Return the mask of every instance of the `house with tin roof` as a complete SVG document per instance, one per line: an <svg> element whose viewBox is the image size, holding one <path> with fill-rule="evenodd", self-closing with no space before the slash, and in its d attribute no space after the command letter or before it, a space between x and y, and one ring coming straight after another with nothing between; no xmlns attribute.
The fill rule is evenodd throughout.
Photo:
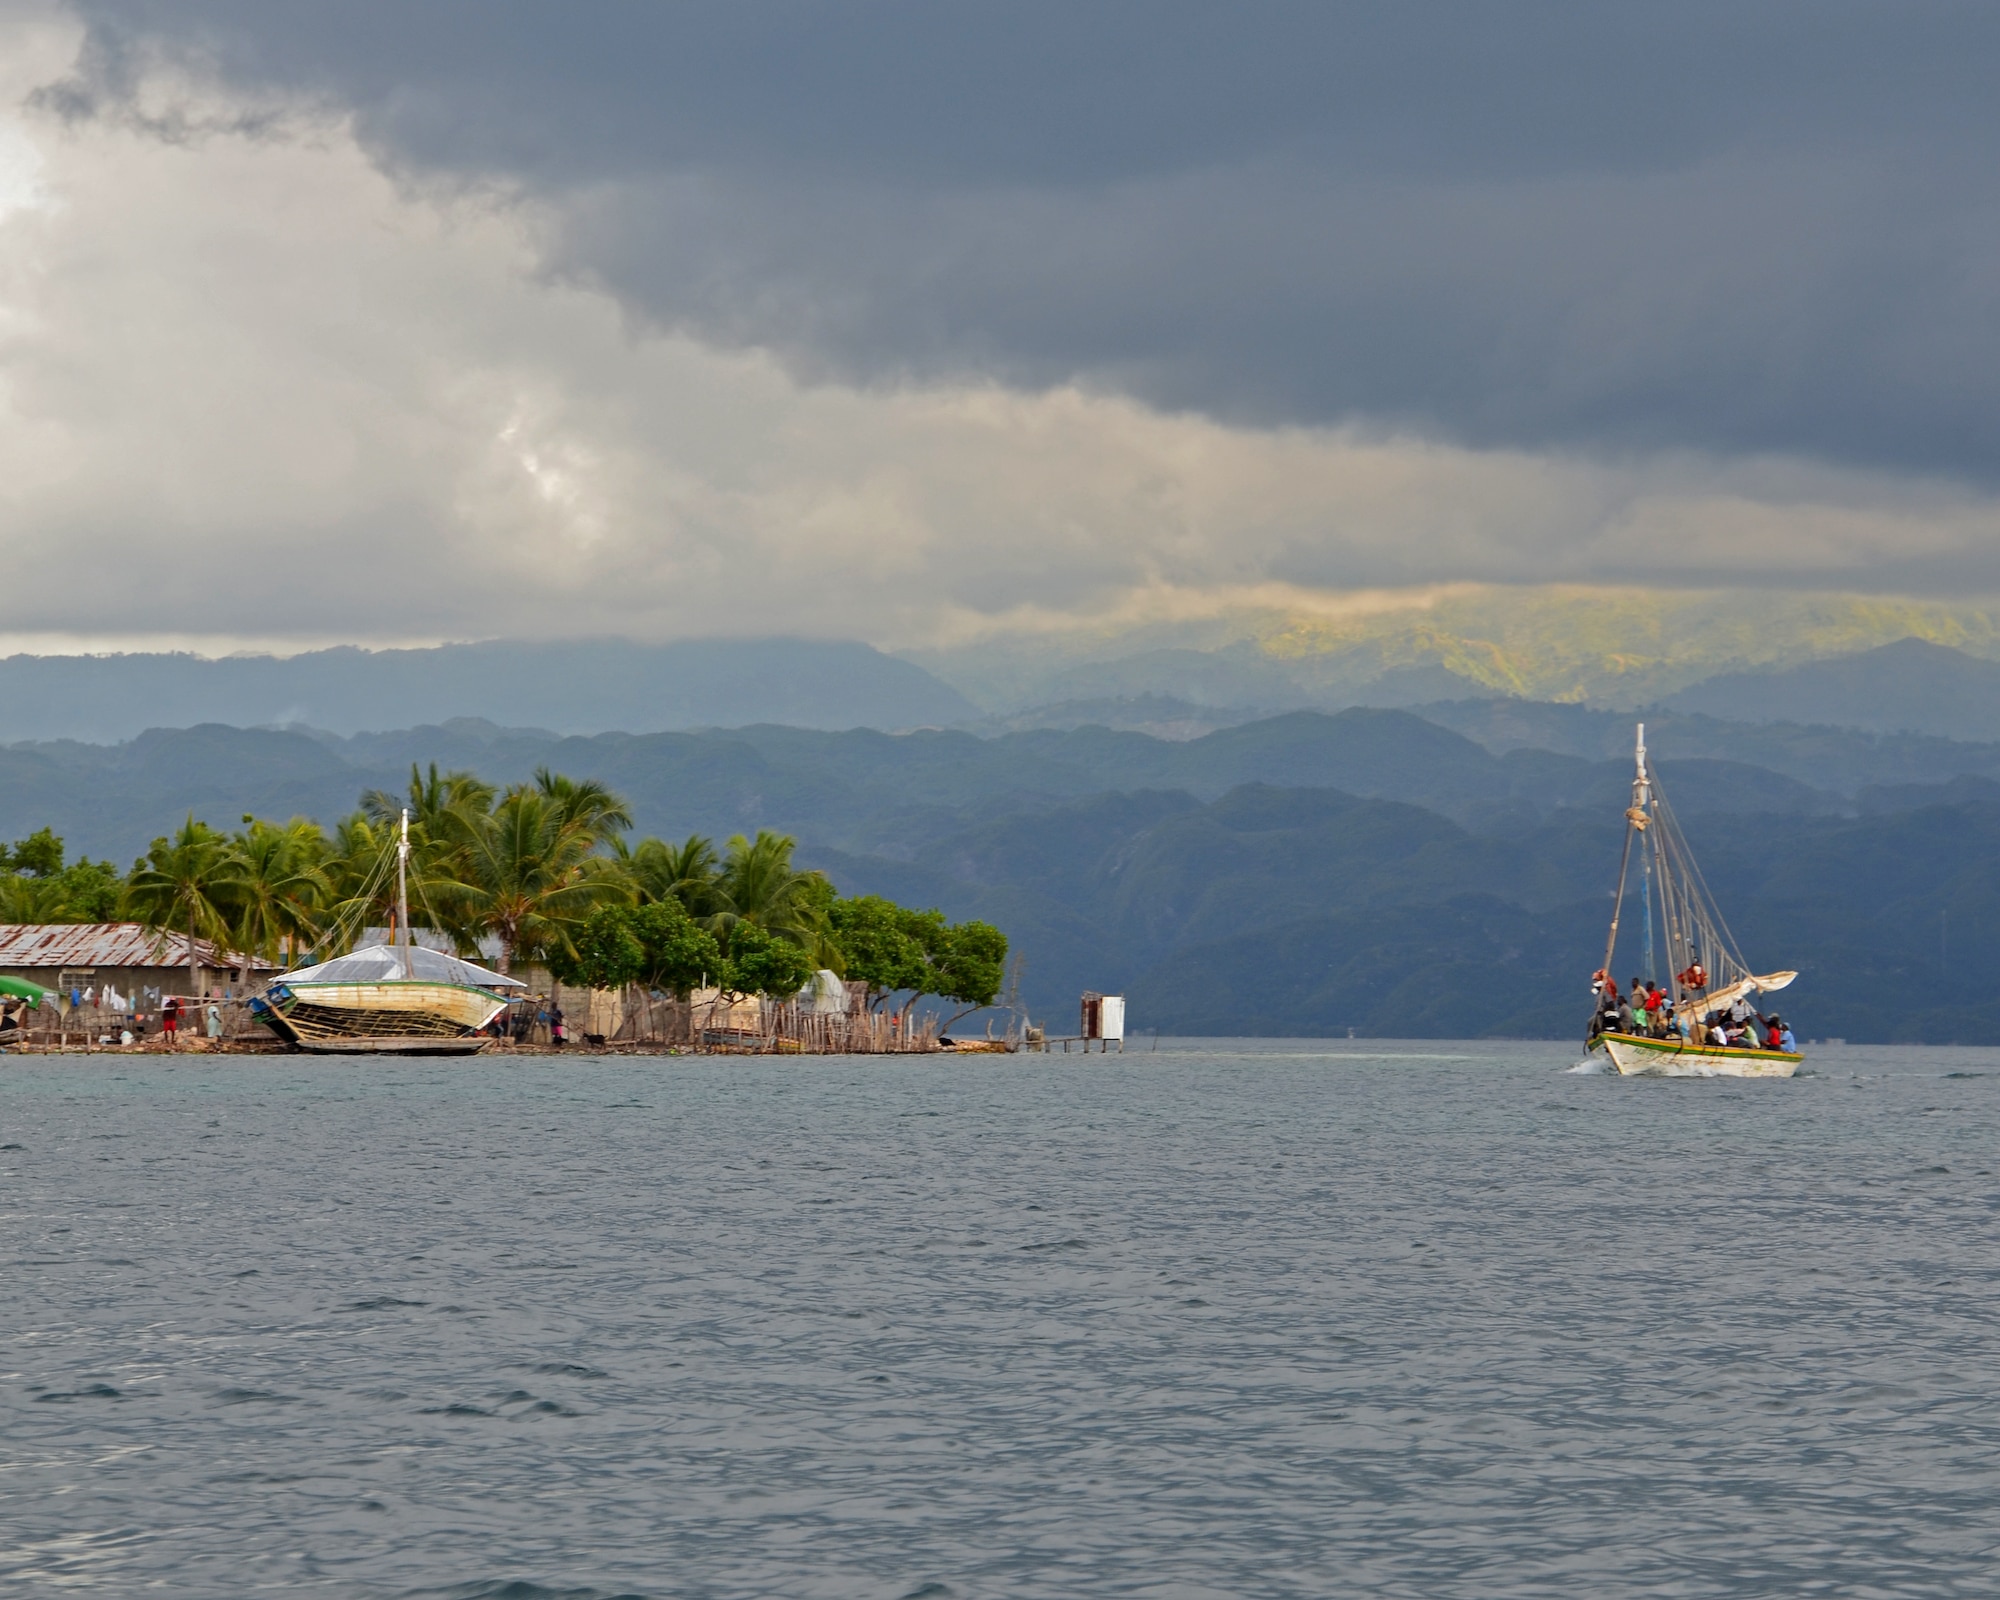
<svg viewBox="0 0 2000 1600"><path fill-rule="evenodd" d="M95 999L108 986L128 999L201 994L236 988L247 965L253 987L278 969L270 962L220 950L209 942L131 922L66 924L0 924L0 974L22 978L65 996L91 991Z"/></svg>

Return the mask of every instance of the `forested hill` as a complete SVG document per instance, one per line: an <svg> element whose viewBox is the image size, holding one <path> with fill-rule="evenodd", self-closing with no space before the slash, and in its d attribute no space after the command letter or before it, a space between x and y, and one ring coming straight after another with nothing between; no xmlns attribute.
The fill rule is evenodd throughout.
<svg viewBox="0 0 2000 1600"><path fill-rule="evenodd" d="M1026 960L1025 991L1039 1013L1063 1023L1084 987L1130 992L1135 1027L1212 1032L1574 1036L1607 914L1630 757L1598 754L1617 730L1575 721L1596 714L1520 707L1440 709L1478 739L1404 712L1280 716L1179 743L1091 727L1010 734L821 732L767 726L719 733L560 737L473 722L351 738L211 726L149 733L124 745L34 744L0 748L0 838L51 825L78 851L126 862L188 813L230 828L246 813L336 819L366 787L402 788L413 760L515 781L543 765L608 783L630 799L639 831L671 837L782 828L848 892L874 891L1000 924ZM1654 730L1663 777L1752 960L1803 971L1785 1006L1805 1037L1985 1039L2000 1007L1963 978L1993 970L2000 922L2000 747L1827 731L1739 728L1686 716ZM1520 743L1539 715L1562 750Z"/></svg>

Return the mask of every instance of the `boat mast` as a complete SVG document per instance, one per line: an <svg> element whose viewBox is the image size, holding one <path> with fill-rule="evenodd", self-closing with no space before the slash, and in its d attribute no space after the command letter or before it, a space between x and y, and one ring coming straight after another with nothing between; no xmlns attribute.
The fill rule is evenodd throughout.
<svg viewBox="0 0 2000 1600"><path fill-rule="evenodd" d="M409 917L407 899L407 865L409 854L408 826L409 812L406 806L402 811L397 860L398 885L397 892L397 934L403 974L406 979L413 977L410 955Z"/></svg>
<svg viewBox="0 0 2000 1600"><path fill-rule="evenodd" d="M1627 883L1634 839L1640 839L1642 858L1645 850L1644 832L1648 825L1648 817L1644 808L1649 789L1646 773L1643 728L1640 723L1637 746L1637 763L1632 805L1624 812L1628 823L1602 969L1607 981L1615 984L1612 969Z"/></svg>
<svg viewBox="0 0 2000 1600"><path fill-rule="evenodd" d="M1643 936L1642 944L1643 960L1642 970L1648 982L1657 982L1658 973L1655 961L1652 892L1652 853L1641 840ZM1650 813L1650 782L1647 771L1643 721L1637 725L1636 757L1637 773L1635 804L1642 812Z"/></svg>

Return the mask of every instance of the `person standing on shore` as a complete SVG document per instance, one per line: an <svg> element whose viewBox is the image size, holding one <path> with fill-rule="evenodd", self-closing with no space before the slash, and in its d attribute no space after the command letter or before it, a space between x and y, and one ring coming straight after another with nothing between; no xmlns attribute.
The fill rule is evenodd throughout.
<svg viewBox="0 0 2000 1600"><path fill-rule="evenodd" d="M552 1000L549 1012L549 1021L552 1044L559 1049L566 1043L566 1023L563 1011L559 1004Z"/></svg>
<svg viewBox="0 0 2000 1600"><path fill-rule="evenodd" d="M181 1003L177 997L169 997L164 1004L161 1018L164 1043L170 1048L175 1048L177 1044L177 1033Z"/></svg>

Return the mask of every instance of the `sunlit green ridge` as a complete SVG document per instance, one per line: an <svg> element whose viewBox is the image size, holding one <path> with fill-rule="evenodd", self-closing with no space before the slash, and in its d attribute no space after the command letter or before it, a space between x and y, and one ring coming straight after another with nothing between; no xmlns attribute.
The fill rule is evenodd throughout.
<svg viewBox="0 0 2000 1600"><path fill-rule="evenodd" d="M1488 688L1539 699L1576 700L1663 693L1723 670L1782 665L1852 653L1911 636L1985 656L2000 656L2000 607L1836 594L1776 594L1764 591L1661 592L1638 589L1565 588L1487 589L1443 596L1419 610L1345 619L1300 615L1261 618L1250 635L1266 655L1302 663L1361 651L1377 654L1384 670L1432 663Z"/></svg>
<svg viewBox="0 0 2000 1600"><path fill-rule="evenodd" d="M1483 689L1540 700L1640 704L1719 673L1790 666L1915 638L2000 660L2000 604L1837 593L1570 586L1464 586L1348 605L1338 595L1217 596L1211 608L1189 618L1101 621L1059 633L993 639L964 649L916 653L928 666L976 696L1001 685L1021 699L1062 692L1063 679L1089 663L1134 663L1154 651L1192 652L1229 662L1314 698L1356 691L1390 674L1426 668Z"/></svg>

